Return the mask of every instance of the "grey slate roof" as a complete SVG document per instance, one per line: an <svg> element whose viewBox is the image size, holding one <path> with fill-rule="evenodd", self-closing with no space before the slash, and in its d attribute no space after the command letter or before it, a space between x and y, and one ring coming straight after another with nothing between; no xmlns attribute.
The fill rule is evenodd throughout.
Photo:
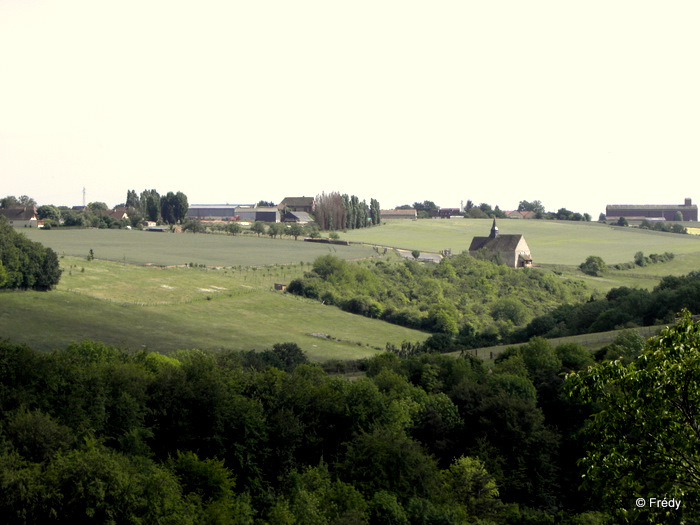
<svg viewBox="0 0 700 525"><path fill-rule="evenodd" d="M31 219L36 216L36 211L34 207L15 207L11 208L4 208L0 209L0 215L5 217L9 220L13 220L26 221Z"/></svg>
<svg viewBox="0 0 700 525"><path fill-rule="evenodd" d="M523 234L500 234L495 237L474 237L469 248L470 252L479 250L480 249L486 249L490 251L499 252L514 251L519 243L523 238Z"/></svg>

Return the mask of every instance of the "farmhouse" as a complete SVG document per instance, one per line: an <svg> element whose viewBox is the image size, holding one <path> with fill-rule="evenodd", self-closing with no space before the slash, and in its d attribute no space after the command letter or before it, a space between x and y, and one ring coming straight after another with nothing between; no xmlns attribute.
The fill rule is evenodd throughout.
<svg viewBox="0 0 700 525"><path fill-rule="evenodd" d="M36 228L40 225L38 221L36 207L31 206L29 207L17 207L0 209L0 216L5 216L8 220L10 225L16 227L25 227Z"/></svg>
<svg viewBox="0 0 700 525"><path fill-rule="evenodd" d="M486 237L474 237L469 248L470 255L474 256L480 253L484 253L500 256L506 265L514 268L523 267L532 267L532 261L530 250L522 234L512 234L504 235L500 234L494 218L490 236Z"/></svg>
<svg viewBox="0 0 700 525"><path fill-rule="evenodd" d="M506 211L505 214L506 218L513 219L533 219L536 217L536 213L532 211L520 211L515 210L511 211Z"/></svg>
<svg viewBox="0 0 700 525"><path fill-rule="evenodd" d="M381 220L408 219L417 219L417 211L412 208L410 209L380 210Z"/></svg>
<svg viewBox="0 0 700 525"><path fill-rule="evenodd" d="M678 205L625 205L615 204L606 206L606 220L617 220L621 217L630 220L659 220L674 221L680 218L684 221L698 221L698 210L697 205L693 205L691 198L686 198L684 204Z"/></svg>
<svg viewBox="0 0 700 525"><path fill-rule="evenodd" d="M279 211L313 213L315 206L315 199L312 197L285 197L278 206Z"/></svg>

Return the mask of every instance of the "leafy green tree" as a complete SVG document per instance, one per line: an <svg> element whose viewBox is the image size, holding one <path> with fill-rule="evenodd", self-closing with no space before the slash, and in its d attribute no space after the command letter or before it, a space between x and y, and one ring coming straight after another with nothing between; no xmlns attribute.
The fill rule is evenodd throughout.
<svg viewBox="0 0 700 525"><path fill-rule="evenodd" d="M616 224L619 226L625 227L629 226L629 224L627 220L624 216L621 216L618 220Z"/></svg>
<svg viewBox="0 0 700 525"><path fill-rule="evenodd" d="M603 363L585 371L567 375L566 385L570 394L594 407L595 412L587 428L586 452L582 462L585 475L584 484L593 490L620 518L638 523L683 523L685 519L697 516L696 510L700 500L700 451L697 445L700 420L700 324L692 320L686 310L676 325L664 329L659 336L650 339L642 356L627 365L618 360ZM680 510L635 505L636 498L644 498L647 503L651 497L681 500Z"/></svg>
<svg viewBox="0 0 700 525"><path fill-rule="evenodd" d="M43 220L51 220L57 225L60 220L60 212L56 206L50 205L43 205L37 208L37 215L38 219Z"/></svg>
<svg viewBox="0 0 700 525"><path fill-rule="evenodd" d="M273 238L278 237L282 237L283 234L286 233L286 226L282 223L269 223L267 231L268 235Z"/></svg>
<svg viewBox="0 0 700 525"><path fill-rule="evenodd" d="M372 225L376 225L380 224L381 220L381 211L379 202L375 199L373 197L370 201L370 205L369 212L371 220Z"/></svg>
<svg viewBox="0 0 700 525"><path fill-rule="evenodd" d="M607 270L607 266L602 258L598 256L590 255L584 262L579 265L579 269L584 273L594 276L598 276L602 274Z"/></svg>
<svg viewBox="0 0 700 525"><path fill-rule="evenodd" d="M518 206L517 211L530 211L534 212L538 214L544 214L545 210L544 206L541 201L537 200L530 202L524 200L520 201Z"/></svg>
<svg viewBox="0 0 700 525"><path fill-rule="evenodd" d="M191 231L193 233L206 233L206 228L199 219L188 219L183 223L182 228L183 232L187 231Z"/></svg>
<svg viewBox="0 0 700 525"><path fill-rule="evenodd" d="M18 199L14 196L7 196L1 199L0 200L0 208L8 209L9 208L19 207L20 203Z"/></svg>
<svg viewBox="0 0 700 525"><path fill-rule="evenodd" d="M125 204L126 204L127 208L140 209L141 207L139 196L134 190L128 190Z"/></svg>
<svg viewBox="0 0 700 525"><path fill-rule="evenodd" d="M265 233L266 230L264 222L256 221L251 225L250 230L255 233L259 236Z"/></svg>
<svg viewBox="0 0 700 525"><path fill-rule="evenodd" d="M498 489L494 479L488 472L481 460L466 456L462 456L454 460L444 475L447 492L458 503L464 507L470 517L483 519L492 518L496 515L500 505Z"/></svg>
<svg viewBox="0 0 700 525"><path fill-rule="evenodd" d="M606 215L604 213L600 213L599 215L598 222L605 222L606 220Z"/></svg>
<svg viewBox="0 0 700 525"><path fill-rule="evenodd" d="M172 204L175 221L180 223L186 219L189 208L188 198L185 194L179 191L175 195L174 200Z"/></svg>
<svg viewBox="0 0 700 525"><path fill-rule="evenodd" d="M232 221L228 223L227 222L225 229L227 232L234 236L241 233L242 231L242 227L238 222Z"/></svg>
<svg viewBox="0 0 700 525"><path fill-rule="evenodd" d="M29 207L36 206L37 202L32 198L26 195L21 195L19 198L19 206L24 207Z"/></svg>
<svg viewBox="0 0 700 525"><path fill-rule="evenodd" d="M319 238L320 236L320 230L318 224L315 223L315 222L311 222L304 225L304 233L310 238Z"/></svg>
<svg viewBox="0 0 700 525"><path fill-rule="evenodd" d="M289 235L293 236L295 240L298 240L298 237L304 233L304 229L302 225L296 222L295 222L290 225L290 226L288 230Z"/></svg>
<svg viewBox="0 0 700 525"><path fill-rule="evenodd" d="M161 212L161 216L164 222L168 224L175 224L176 221L175 216L175 195L173 192L169 192L165 195L161 196L160 203Z"/></svg>
<svg viewBox="0 0 700 525"><path fill-rule="evenodd" d="M0 220L0 262L4 269L4 287L14 289L33 289L43 291L51 290L58 282L62 271L56 253L50 248L46 248L38 242L34 242L17 232L3 216Z"/></svg>

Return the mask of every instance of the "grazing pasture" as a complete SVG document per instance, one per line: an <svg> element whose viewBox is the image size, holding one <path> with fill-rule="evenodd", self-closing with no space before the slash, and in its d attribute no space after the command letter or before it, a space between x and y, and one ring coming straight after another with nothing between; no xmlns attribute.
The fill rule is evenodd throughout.
<svg viewBox="0 0 700 525"><path fill-rule="evenodd" d="M700 237L692 235L682 235L625 227L620 227L591 222L498 219L497 223L501 234L523 234L531 250L535 264L579 265L588 255L597 255L603 258L607 264L623 263L632 260L635 253L642 250L645 254L669 252L676 254L700 254ZM473 237L489 235L493 219L479 219L427 220L411 221L389 221L379 227L341 233L341 239L360 241L410 250L430 251L435 252L449 248L456 254L468 249Z"/></svg>
<svg viewBox="0 0 700 525"><path fill-rule="evenodd" d="M280 342L296 342L312 360L354 359L372 355L383 349L387 342L399 343L426 339L427 334L350 314L333 307L272 290L273 282L303 268L300 264L292 268L217 270L206 268L164 268L139 266L115 262L66 257L61 259L65 271L57 290L50 292L5 292L0 299L0 336L42 350L66 347L70 342L93 338L109 344L135 349L146 347L165 353L182 348L261 350Z"/></svg>
<svg viewBox="0 0 700 525"><path fill-rule="evenodd" d="M331 253L344 259L365 258L376 254L372 248L364 246L345 246L308 243L301 240L295 241L291 238L273 239L266 236L205 234L147 232L139 230L73 229L57 228L47 231L32 229L19 230L29 238L50 247L60 255L86 257L92 248L96 258L142 265L185 265L192 263L199 265L228 267L233 266L257 266L311 262L319 256Z"/></svg>

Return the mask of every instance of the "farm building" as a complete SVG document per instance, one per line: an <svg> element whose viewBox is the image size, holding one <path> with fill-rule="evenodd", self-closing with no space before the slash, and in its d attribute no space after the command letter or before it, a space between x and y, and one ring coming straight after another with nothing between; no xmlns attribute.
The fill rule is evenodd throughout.
<svg viewBox="0 0 700 525"><path fill-rule="evenodd" d="M315 207L315 199L312 197L285 197L278 206L279 211L284 211L312 213Z"/></svg>
<svg viewBox="0 0 700 525"><path fill-rule="evenodd" d="M280 213L278 209L274 207L258 207L252 204L247 205L214 204L208 205L197 204L189 206L187 218L208 221L227 221L236 220L249 221L280 222Z"/></svg>
<svg viewBox="0 0 700 525"><path fill-rule="evenodd" d="M408 219L417 219L417 213L415 209L412 208L410 209L380 210L381 220Z"/></svg>
<svg viewBox="0 0 700 525"><path fill-rule="evenodd" d="M236 208L241 205L217 204L194 204L189 206L186 218L204 220L235 220L236 214Z"/></svg>
<svg viewBox="0 0 700 525"><path fill-rule="evenodd" d="M287 223L291 222L295 222L301 224L305 224L315 221L307 212L288 212L283 215L282 221Z"/></svg>
<svg viewBox="0 0 700 525"><path fill-rule="evenodd" d="M516 210L512 211L506 211L505 214L506 218L513 219L533 219L536 217L536 213L532 211L519 211Z"/></svg>
<svg viewBox="0 0 700 525"><path fill-rule="evenodd" d="M8 220L10 225L16 227L26 227L35 228L39 226L39 222L37 216L36 207L33 206L29 207L17 207L0 209L0 216L5 216Z"/></svg>
<svg viewBox="0 0 700 525"><path fill-rule="evenodd" d="M630 220L662 220L671 221L678 220L680 216L683 221L698 221L698 210L697 205L693 205L691 198L686 198L684 204L676 205L606 205L606 220L617 220L621 217Z"/></svg>
<svg viewBox="0 0 700 525"><path fill-rule="evenodd" d="M510 234L504 235L500 234L494 218L490 236L486 237L474 237L469 248L469 253L473 256L482 251L491 254L500 256L506 265L514 268L523 267L532 267L532 261L530 250L522 234Z"/></svg>
<svg viewBox="0 0 700 525"><path fill-rule="evenodd" d="M270 222L281 222L281 215L279 209L275 207L240 206L236 208L236 220L246 221L251 222L251 221Z"/></svg>
<svg viewBox="0 0 700 525"><path fill-rule="evenodd" d="M430 210L431 218L448 218L455 217L460 216L458 217L464 216L459 208L440 208L436 210Z"/></svg>

